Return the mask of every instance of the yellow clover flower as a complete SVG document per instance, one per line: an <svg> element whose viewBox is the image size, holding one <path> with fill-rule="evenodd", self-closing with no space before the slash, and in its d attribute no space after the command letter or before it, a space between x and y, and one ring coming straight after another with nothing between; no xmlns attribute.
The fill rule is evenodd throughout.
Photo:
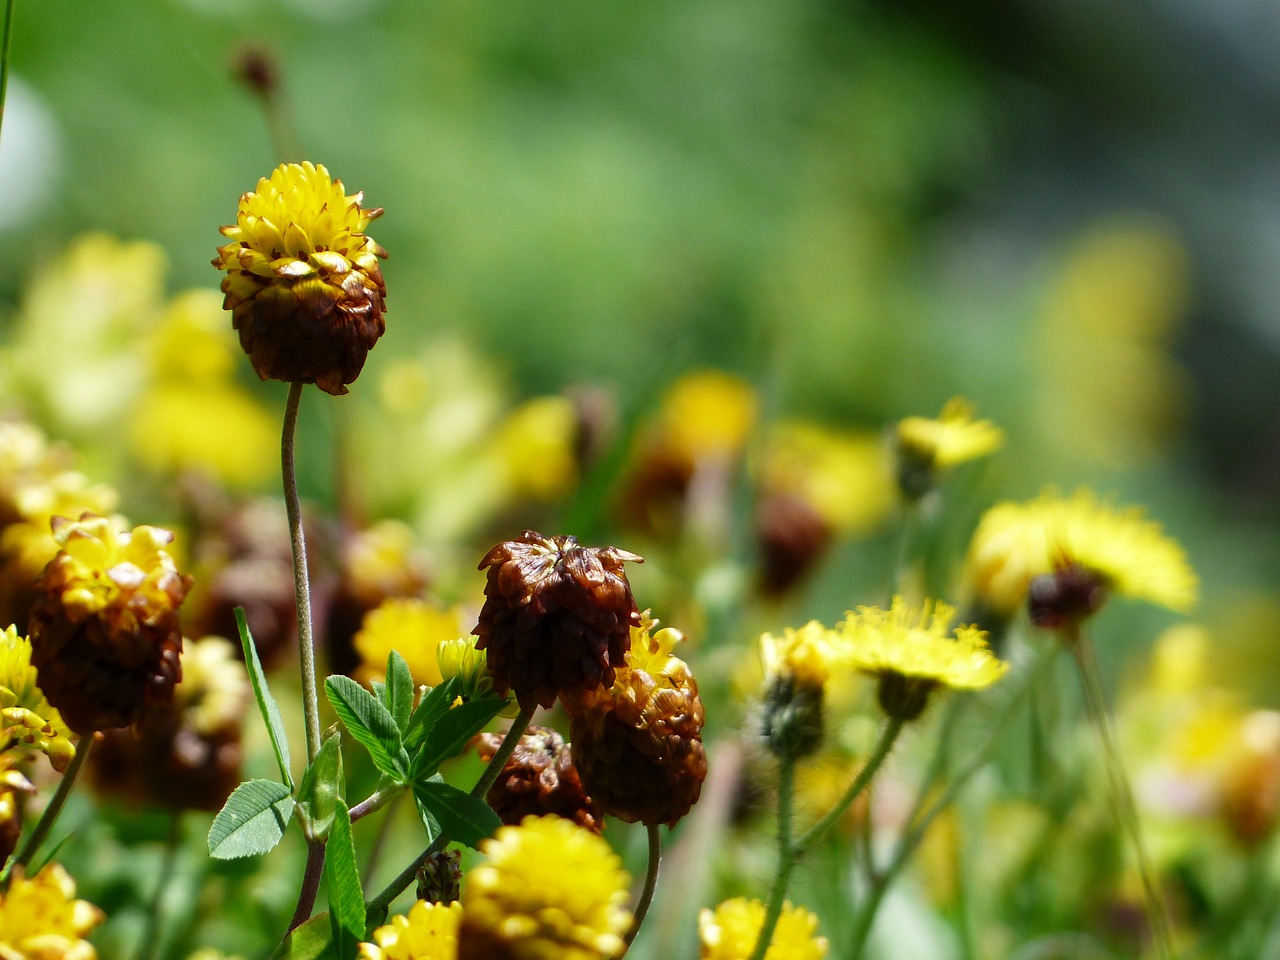
<svg viewBox="0 0 1280 960"><path fill-rule="evenodd" d="M388 253L364 233L370 222L382 214L382 209L361 209L362 192L346 196L341 180L334 180L324 166L308 162L283 164L240 199L236 224L220 228L230 242L220 247L212 264L228 273L223 280L224 308L233 311L233 323L260 379L315 384L330 394L343 395L362 370L367 354L384 331L385 287L379 262Z"/></svg>
<svg viewBox="0 0 1280 960"><path fill-rule="evenodd" d="M0 892L0 958L7 960L96 960L96 949L83 938L105 918L101 910L86 901L75 899L75 884L67 872L58 864L49 864L30 880L16 871L7 892Z"/></svg>
<svg viewBox="0 0 1280 960"><path fill-rule="evenodd" d="M616 955L623 947L622 936L630 926L632 916L627 908L629 878L606 840L569 820L552 815L525 818L519 826L500 827L495 836L480 846L488 861L469 872L462 896L463 917L459 937L459 960L602 960Z"/></svg>
<svg viewBox="0 0 1280 960"><path fill-rule="evenodd" d="M714 911L704 908L699 914L700 960L748 960L752 955L767 911L761 901L735 898L721 903ZM813 913L786 902L774 932L770 946L763 960L822 960L826 955L829 944L827 938L815 936L819 920Z"/></svg>
<svg viewBox="0 0 1280 960"><path fill-rule="evenodd" d="M357 960L455 960L458 953L458 930L462 916L462 905L457 902L446 904L417 900L406 915L398 915L390 919L389 923L376 929L372 935L374 943L365 942L360 944Z"/></svg>
<svg viewBox="0 0 1280 960"><path fill-rule="evenodd" d="M47 755L55 769L64 771L75 754L75 747L70 741L70 732L56 708L50 705L37 685L37 671L31 663L31 644L28 638L18 634L14 625L0 632L0 739L7 743L16 740L29 744Z"/></svg>
<svg viewBox="0 0 1280 960"><path fill-rule="evenodd" d="M356 679L364 683L383 677L390 652L393 648L403 656L417 685L437 686L443 679L436 648L444 641L455 639L463 632L460 608L448 608L411 598L393 598L385 601L367 614L353 642L362 662L356 672Z"/></svg>
<svg viewBox="0 0 1280 960"><path fill-rule="evenodd" d="M895 597L889 610L864 606L848 613L838 629L847 642L849 662L854 667L879 678L879 702L887 714L905 721L915 719L923 710L931 693L939 687L958 689L981 689L994 683L1005 674L1009 665L993 656L987 645L985 632L971 626L958 626L952 631L953 608L941 602L925 602L919 609L910 606L900 597Z"/></svg>
<svg viewBox="0 0 1280 960"><path fill-rule="evenodd" d="M896 445L899 456L899 484L905 495L915 498L927 493L935 484L938 473L965 462L990 455L1003 446L1003 432L988 420L974 420L974 406L962 397L954 397L947 402L936 419L913 416L900 420L896 430Z"/></svg>

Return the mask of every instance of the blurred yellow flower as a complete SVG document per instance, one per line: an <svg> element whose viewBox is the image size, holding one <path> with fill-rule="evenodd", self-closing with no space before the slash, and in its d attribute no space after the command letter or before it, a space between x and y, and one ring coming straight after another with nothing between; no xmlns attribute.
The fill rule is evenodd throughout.
<svg viewBox="0 0 1280 960"><path fill-rule="evenodd" d="M741 453L756 419L758 403L754 388L742 378L721 371L703 370L684 374L668 388L651 428L652 440L675 458L689 464L706 459L728 459Z"/></svg>
<svg viewBox="0 0 1280 960"><path fill-rule="evenodd" d="M373 941L359 944L358 960L455 960L458 950L458 930L462 916L461 903L433 903L418 899L406 914L392 917L389 922L373 931Z"/></svg>
<svg viewBox="0 0 1280 960"><path fill-rule="evenodd" d="M735 898L718 904L714 911L704 908L699 914L700 960L750 960L765 917L765 906L760 901ZM763 960L821 960L826 956L829 944L827 938L816 936L818 918L813 913L786 902Z"/></svg>
<svg viewBox="0 0 1280 960"><path fill-rule="evenodd" d="M88 902L75 899L75 882L60 865L49 864L30 880L16 871L7 892L0 892L0 956L7 960L96 960L96 949L83 938L104 919L104 913Z"/></svg>
<svg viewBox="0 0 1280 960"><path fill-rule="evenodd" d="M1003 432L988 420L974 420L973 405L962 397L955 397L946 402L936 420L913 415L904 419L897 424L896 439L900 456L926 470L943 470L971 460L987 456L996 451L1003 445Z"/></svg>
<svg viewBox="0 0 1280 960"><path fill-rule="evenodd" d="M577 415L570 399L562 396L547 396L529 400L507 414L490 440L490 448L504 476L508 496L516 499L553 500L565 494L577 479L577 461L574 448L578 430Z"/></svg>
<svg viewBox="0 0 1280 960"><path fill-rule="evenodd" d="M436 648L444 641L457 639L463 632L461 609L447 608L417 599L394 598L386 601L365 616L362 627L353 640L362 661L355 677L363 683L383 677L390 652L395 649L405 658L416 684L435 686L443 681Z"/></svg>
<svg viewBox="0 0 1280 960"><path fill-rule="evenodd" d="M480 844L487 861L470 870L462 895L463 915L459 938L459 960L490 960L497 955L510 960L607 960L623 948L622 936L632 922L627 904L629 878L608 843L593 832L566 819L551 815L525 818L520 825L501 827L493 838Z"/></svg>
<svg viewBox="0 0 1280 960"><path fill-rule="evenodd" d="M118 502L117 492L107 484L93 483L83 474L73 471L62 471L41 480L29 483L16 492L14 503L18 518L0 533L0 554L5 558L0 593L18 593L27 591L34 580L58 551L59 545L53 533L51 523L54 517L78 517L87 512L105 516L111 514Z"/></svg>
<svg viewBox="0 0 1280 960"><path fill-rule="evenodd" d="M834 669L848 663L847 647L836 633L814 620L797 629L785 628L781 636L766 632L760 638L760 649L767 685L779 678L802 687L821 688L826 684Z"/></svg>
<svg viewBox="0 0 1280 960"><path fill-rule="evenodd" d="M37 671L31 663L31 645L29 639L18 634L14 625L0 632L0 740L7 744L18 742L29 744L47 755L55 769L64 771L75 754L75 747L70 741L70 732L56 709L47 700L38 686Z"/></svg>
<svg viewBox="0 0 1280 960"><path fill-rule="evenodd" d="M210 737L222 730L238 727L244 717L252 695L248 674L238 648L223 637L208 636L186 644L182 659L184 679L175 687L175 707L181 712L183 724L203 736Z"/></svg>

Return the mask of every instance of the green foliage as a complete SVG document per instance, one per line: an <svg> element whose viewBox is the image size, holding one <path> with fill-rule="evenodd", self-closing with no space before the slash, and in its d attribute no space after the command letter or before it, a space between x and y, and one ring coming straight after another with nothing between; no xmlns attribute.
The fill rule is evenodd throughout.
<svg viewBox="0 0 1280 960"><path fill-rule="evenodd" d="M366 914L349 814L345 803L338 799L332 831L327 843L324 872L330 907L330 925L338 960L350 960L355 954L358 943L363 940L366 932Z"/></svg>
<svg viewBox="0 0 1280 960"><path fill-rule="evenodd" d="M327 912L313 917L298 927L289 934L271 956L271 960L319 960L333 958L334 939Z"/></svg>
<svg viewBox="0 0 1280 960"><path fill-rule="evenodd" d="M452 839L474 848L484 839L491 835L501 825L501 821L491 807L481 799L438 780L417 781L413 786L414 795L425 823L428 818L436 823L444 833ZM429 836L432 830L428 827Z"/></svg>
<svg viewBox="0 0 1280 960"><path fill-rule="evenodd" d="M458 682L456 678L451 678L441 684L429 689L422 698L412 715L408 726L404 731L403 739L405 748L412 757L417 753L434 727L450 708L458 693Z"/></svg>
<svg viewBox="0 0 1280 960"><path fill-rule="evenodd" d="M381 696L385 705L395 721L397 727L402 733L407 730L413 709L415 693L415 686L408 664L400 653L393 649L388 656L386 675L386 679Z"/></svg>
<svg viewBox="0 0 1280 960"><path fill-rule="evenodd" d="M408 778L410 771L409 757L403 745L400 731L390 710L371 693L355 681L345 676L333 675L325 681L326 693L330 702L354 738L364 746L380 771L401 782Z"/></svg>
<svg viewBox="0 0 1280 960"><path fill-rule="evenodd" d="M296 806L290 788L276 781L261 779L253 779L241 784L233 792L215 818L208 834L208 847L210 855L219 859L227 859L259 855L270 851L278 844Z"/></svg>
<svg viewBox="0 0 1280 960"><path fill-rule="evenodd" d="M292 790L294 785L290 771L291 763L287 736L282 718L277 705L269 690L266 678L242 607L236 607L235 615L246 666L257 703L270 737L283 782Z"/></svg>
<svg viewBox="0 0 1280 960"><path fill-rule="evenodd" d="M307 768L298 791L296 813L308 840L322 840L328 836L344 792L344 782L340 734L336 732L323 741L315 759Z"/></svg>
<svg viewBox="0 0 1280 960"><path fill-rule="evenodd" d="M412 759L412 771L417 780L435 773L441 763L461 753L469 741L489 723L507 703L504 697L483 697L450 708L426 729L424 749Z"/></svg>

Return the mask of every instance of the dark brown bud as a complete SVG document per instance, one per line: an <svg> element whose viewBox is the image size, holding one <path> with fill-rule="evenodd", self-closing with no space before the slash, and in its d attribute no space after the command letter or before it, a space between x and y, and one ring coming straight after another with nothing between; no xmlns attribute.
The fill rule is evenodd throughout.
<svg viewBox="0 0 1280 960"><path fill-rule="evenodd" d="M630 642L630 627L640 625L640 616L622 565L626 562L641 562L643 558L614 547L584 548L571 536L547 537L529 530L518 539L497 544L482 560L478 569L487 569L486 598L474 630L478 649L484 649L497 692L513 690L522 708L550 707L559 694L575 694L613 684L616 668L623 665Z"/></svg>
<svg viewBox="0 0 1280 960"><path fill-rule="evenodd" d="M557 731L537 726L528 728L487 795L487 801L506 825L517 825L527 815L552 814L563 817L597 833L603 829L603 813L585 792L569 748ZM495 755L504 738L500 734L483 733L474 741L480 758L487 762Z"/></svg>
<svg viewBox="0 0 1280 960"><path fill-rule="evenodd" d="M434 903L448 904L459 900L462 874L460 866L461 851L454 849L435 852L419 868L416 875L416 899Z"/></svg>
<svg viewBox="0 0 1280 960"><path fill-rule="evenodd" d="M254 44L245 44L234 53L232 67L233 76L248 88L251 93L265 100L270 100L277 94L279 83L279 70L274 53L266 47Z"/></svg>
<svg viewBox="0 0 1280 960"><path fill-rule="evenodd" d="M1098 574L1077 564L1068 564L1053 571L1036 577L1031 581L1028 592L1028 609L1031 622L1039 628L1060 631L1073 629L1101 608L1108 596L1107 583Z"/></svg>
<svg viewBox="0 0 1280 960"><path fill-rule="evenodd" d="M761 555L760 586L766 596L777 597L785 594L803 582L824 556L832 541L833 529L811 504L800 497L786 493L775 493L764 498L758 506L756 523Z"/></svg>

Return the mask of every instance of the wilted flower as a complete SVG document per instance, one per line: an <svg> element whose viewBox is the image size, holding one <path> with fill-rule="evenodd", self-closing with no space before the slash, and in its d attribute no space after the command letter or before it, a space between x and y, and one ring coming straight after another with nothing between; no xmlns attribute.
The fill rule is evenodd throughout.
<svg viewBox="0 0 1280 960"><path fill-rule="evenodd" d="M50 863L30 880L16 870L7 891L0 892L0 956L7 960L96 960L96 949L83 938L105 918L103 912L88 902L75 899L75 882L60 865Z"/></svg>
<svg viewBox="0 0 1280 960"><path fill-rule="evenodd" d="M382 211L361 209L362 192L346 196L341 180L333 180L324 165L284 163L240 199L236 225L220 228L228 240L212 264L228 273L222 282L225 308L233 311L233 324L260 378L314 384L334 396L348 393L346 385L358 377L368 353L384 331L385 287L379 262L388 253L363 232Z"/></svg>
<svg viewBox="0 0 1280 960"><path fill-rule="evenodd" d="M460 896L462 874L461 867L461 851L456 848L447 848L431 854L419 866L416 875L416 891L417 899L433 903L451 904L459 900Z"/></svg>
<svg viewBox="0 0 1280 960"><path fill-rule="evenodd" d="M653 632L657 622L646 619L642 626L632 628L631 647L611 686L586 692L565 704L569 712L573 756L589 795L608 813L628 822L675 825L698 800L708 767L701 736L705 716L696 681L685 662L671 654L676 644L685 638L679 631L668 628Z"/></svg>
<svg viewBox="0 0 1280 960"><path fill-rule="evenodd" d="M31 663L32 648L29 639L18 634L13 625L0 632L0 744L25 743L46 754L56 770L64 771L75 754L75 746L69 741L70 733L60 714L47 700L37 685L37 670Z"/></svg>
<svg viewBox="0 0 1280 960"><path fill-rule="evenodd" d="M462 917L462 906L457 902L446 904L417 900L406 915L393 916L387 924L373 931L373 943L360 943L357 957L361 960L455 960L458 950L458 930Z"/></svg>
<svg viewBox="0 0 1280 960"><path fill-rule="evenodd" d="M750 960L765 919L765 906L760 901L735 898L721 903L714 911L704 908L699 914L700 960ZM763 960L823 960L829 947L827 938L815 936L819 920L813 913L786 902Z"/></svg>
<svg viewBox="0 0 1280 960"><path fill-rule="evenodd" d="M563 817L599 834L603 827L603 814L595 802L585 791L569 747L558 733L550 728L531 726L519 739L513 752L486 796L487 801L505 824L519 824L525 816L551 814ZM477 753L482 761L489 762L497 752L504 738L500 734L482 733L475 738Z"/></svg>
<svg viewBox="0 0 1280 960"><path fill-rule="evenodd" d="M918 610L909 606L899 597L895 597L889 610L864 606L848 613L837 629L846 642L849 665L879 678L878 699L886 714L905 721L917 718L924 709L931 694L939 688L978 689L991 685L1005 674L1009 665L995 657L988 648L985 633L971 626L950 627L954 610L943 602L925 602Z"/></svg>
<svg viewBox="0 0 1280 960"><path fill-rule="evenodd" d="M519 539L500 543L488 552L478 567L487 570L486 599L476 624L477 648L485 650L497 692L513 690L522 707L550 706L561 693L574 694L613 684L616 668L623 665L630 642L630 627L640 625L640 616L623 568L625 562L642 562L642 558L616 547L584 548L571 536L548 537L526 530Z"/></svg>
<svg viewBox="0 0 1280 960"><path fill-rule="evenodd" d="M177 614L191 581L180 574L164 546L173 538L167 531L145 525L129 533L118 532L107 519L86 514L77 522L56 518L53 529L61 550L45 569L38 586L41 595L31 615L32 662L37 669L42 690L72 730L81 734L138 723L153 710L171 705L174 685L180 680L182 639Z"/></svg>
<svg viewBox="0 0 1280 960"><path fill-rule="evenodd" d="M462 899L463 918L459 934L459 960L607 960L623 947L622 936L632 920L627 907L629 878L616 854L600 836L559 816L527 817L519 826L504 826L480 845L487 861L469 872Z"/></svg>

